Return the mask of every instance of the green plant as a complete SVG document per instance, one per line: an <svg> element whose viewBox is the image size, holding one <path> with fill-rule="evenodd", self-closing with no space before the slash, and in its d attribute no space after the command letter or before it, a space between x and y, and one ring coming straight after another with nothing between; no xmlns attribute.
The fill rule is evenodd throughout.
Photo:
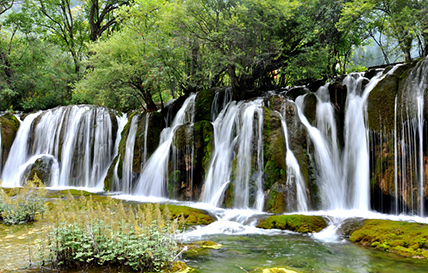
<svg viewBox="0 0 428 273"><path fill-rule="evenodd" d="M177 225L177 221L170 221L171 216L167 207L163 209L163 214L159 205L148 204L141 206L125 206L121 203L116 202L109 197L104 204L92 201L92 196L76 199L70 195L66 200L59 200L45 216L50 225L46 238L42 241L40 254L43 263L49 263L54 267L63 269L82 268L99 265L123 267L140 272L157 272L171 266L176 253L176 244L173 238Z"/></svg>
<svg viewBox="0 0 428 273"><path fill-rule="evenodd" d="M12 225L13 224L22 224L34 221L36 220L38 216L43 214L45 210L44 201L47 191L43 184L36 174L33 179L27 182L27 184L22 187L15 196L10 196L0 187L0 218L4 223Z"/></svg>

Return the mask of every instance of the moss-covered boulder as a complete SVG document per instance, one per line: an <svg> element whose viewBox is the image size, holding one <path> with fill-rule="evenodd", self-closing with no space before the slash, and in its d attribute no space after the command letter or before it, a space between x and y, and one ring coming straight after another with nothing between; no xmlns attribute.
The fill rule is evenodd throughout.
<svg viewBox="0 0 428 273"><path fill-rule="evenodd" d="M282 181L286 181L286 167L285 156L286 150L285 143L281 121L281 118L277 112L264 107L264 126L263 130L264 136L263 135L264 143L264 160L265 164L264 173L265 190L270 189L274 183L280 180Z"/></svg>
<svg viewBox="0 0 428 273"><path fill-rule="evenodd" d="M288 187L283 181L279 181L274 183L271 188L267 190L265 198L264 211L275 213L281 213L291 211L295 211L297 205L295 196L296 196L295 188Z"/></svg>
<svg viewBox="0 0 428 273"><path fill-rule="evenodd" d="M348 218L343 221L337 231L337 233L343 236L348 238L356 231L360 229L361 229L364 224L365 219L359 217L355 217L353 218Z"/></svg>
<svg viewBox="0 0 428 273"><path fill-rule="evenodd" d="M407 257L424 258L424 259L428 258L428 225L411 222L403 222L387 220L377 220L372 219L368 220L365 220L362 228L352 233L350 240L353 242L373 247L377 249L393 252Z"/></svg>
<svg viewBox="0 0 428 273"><path fill-rule="evenodd" d="M50 185L52 173L52 165L54 164L54 160L53 157L49 156L43 156L38 159L32 164L28 165L24 172L23 181L21 181L21 185L27 184L25 183L30 180L34 180L35 175L40 179L43 184L47 186L52 186Z"/></svg>
<svg viewBox="0 0 428 273"><path fill-rule="evenodd" d="M387 72L392 68L390 68L384 71L386 75L373 89L370 93L367 101L368 125L370 130L379 132L383 130L385 131L389 131L394 129L395 120L394 116L395 106L395 99L399 92L399 87L403 80L408 70L412 68L415 64L408 64L397 67L392 74ZM398 119L398 123L402 122Z"/></svg>
<svg viewBox="0 0 428 273"><path fill-rule="evenodd" d="M307 119L310 124L314 126L315 124L316 118L317 98L315 94L313 93L309 93L304 99L304 106L303 113Z"/></svg>
<svg viewBox="0 0 428 273"><path fill-rule="evenodd" d="M211 107L215 92L213 89L206 89L199 91L196 96L195 113L195 122L201 121L204 120L210 120L211 118Z"/></svg>
<svg viewBox="0 0 428 273"><path fill-rule="evenodd" d="M0 130L1 136L0 149L0 172L3 168L3 167L7 160L11 148L17 132L19 128L20 124L19 120L13 115L11 114L7 114L5 115L0 117Z"/></svg>
<svg viewBox="0 0 428 273"><path fill-rule="evenodd" d="M167 205L171 215L171 219L176 219L183 220L185 225L206 225L210 224L215 221L208 213L202 210L188 207L184 206L172 205ZM161 205L160 208L163 211L166 205Z"/></svg>
<svg viewBox="0 0 428 273"><path fill-rule="evenodd" d="M276 229L287 230L302 233L309 233L318 232L327 227L326 221L320 216L295 215L274 215L276 216L271 216L261 221L257 226L257 227L265 229Z"/></svg>

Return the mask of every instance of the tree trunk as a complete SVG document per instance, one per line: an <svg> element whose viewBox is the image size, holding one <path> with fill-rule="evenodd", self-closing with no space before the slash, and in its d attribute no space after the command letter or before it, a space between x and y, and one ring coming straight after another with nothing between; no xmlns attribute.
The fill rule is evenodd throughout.
<svg viewBox="0 0 428 273"><path fill-rule="evenodd" d="M145 88L141 86L140 85L139 90L142 96L144 101L146 104L146 109L148 112L152 112L157 111L157 108L155 102L153 101L151 92L145 89Z"/></svg>
<svg viewBox="0 0 428 273"><path fill-rule="evenodd" d="M234 100L240 100L244 98L244 93L240 86L236 75L235 66L230 64L228 66L228 72L232 89L234 96Z"/></svg>

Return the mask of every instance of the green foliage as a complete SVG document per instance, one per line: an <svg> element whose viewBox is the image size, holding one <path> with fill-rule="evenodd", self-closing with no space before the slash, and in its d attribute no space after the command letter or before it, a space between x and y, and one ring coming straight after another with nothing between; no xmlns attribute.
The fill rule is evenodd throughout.
<svg viewBox="0 0 428 273"><path fill-rule="evenodd" d="M397 253L404 256L421 257L428 258L428 225L424 224L386 220L365 220L363 227L351 234L350 241L371 246L378 249Z"/></svg>
<svg viewBox="0 0 428 273"><path fill-rule="evenodd" d="M137 207L125 206L120 202L113 201L111 197L107 197L104 203L94 202L92 197L75 199L70 193L66 200L59 199L53 208L46 215L46 219L51 223L47 237L42 243L40 252L41 258L44 262L51 262L54 267L67 269L76 268L84 268L89 266L102 265L123 267L127 266L133 270L143 272L158 272L170 266L175 256L176 244L173 238L177 225L177 221L170 221L170 214L166 208L161 212L159 204L155 205L149 204Z"/></svg>
<svg viewBox="0 0 428 273"><path fill-rule="evenodd" d="M296 215L281 215L277 216L271 216L266 219L262 220L258 225L259 228L270 229L277 229L288 230L303 233L314 232L318 232L327 227L327 225L325 221L322 217L318 216Z"/></svg>
<svg viewBox="0 0 428 273"><path fill-rule="evenodd" d="M23 187L17 193L10 197L1 187L0 190L0 219L6 224L12 225L15 224L22 224L34 221L41 215L44 213L45 209L44 204L44 200L47 191L39 178L35 175L33 180L27 182L28 184Z"/></svg>

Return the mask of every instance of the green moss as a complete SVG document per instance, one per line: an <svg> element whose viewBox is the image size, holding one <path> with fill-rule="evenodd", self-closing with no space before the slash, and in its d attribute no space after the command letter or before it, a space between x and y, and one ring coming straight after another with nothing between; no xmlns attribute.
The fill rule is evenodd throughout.
<svg viewBox="0 0 428 273"><path fill-rule="evenodd" d="M264 143L264 158L265 166L264 171L265 189L270 189L273 184L278 181L281 180L285 181L286 175L285 151L283 135L282 134L282 127L280 118L277 113L270 110L264 107L264 137L263 135Z"/></svg>
<svg viewBox="0 0 428 273"><path fill-rule="evenodd" d="M301 233L318 232L327 227L327 225L325 221L322 217L318 216L294 215L281 215L277 216L271 216L261 221L258 225L259 228L270 229L277 229L288 230Z"/></svg>
<svg viewBox="0 0 428 273"><path fill-rule="evenodd" d="M50 191L47 196L49 198L63 198L67 197L69 193L73 196L75 197L79 197L83 196L87 197L88 196L94 196L92 197L99 196L94 193L89 192L81 190L71 189L67 189L69 190L54 191ZM102 196L99 197L102 198L106 198L108 197Z"/></svg>
<svg viewBox="0 0 428 273"><path fill-rule="evenodd" d="M210 89L204 89L198 93L196 97L195 118L195 122L203 120L210 120L211 110L211 106L213 98L215 93L214 90Z"/></svg>
<svg viewBox="0 0 428 273"><path fill-rule="evenodd" d="M171 219L174 219L184 217L185 221L185 225L207 225L215 221L212 217L205 213L201 210L184 206L172 205L167 205L169 210L171 214ZM160 207L162 211L164 210L165 206L166 205L161 205Z"/></svg>
<svg viewBox="0 0 428 273"><path fill-rule="evenodd" d="M113 175L114 169L116 165L119 158L119 156L116 156L114 159L107 172L107 174L104 180L104 191L108 191L113 190L112 186L113 182ZM119 167L118 170L119 172ZM122 169L121 167L120 169Z"/></svg>
<svg viewBox="0 0 428 273"><path fill-rule="evenodd" d="M2 157L2 161L4 162L0 162L0 166L4 164L5 164L6 161L10 150L14 140L15 140L16 134L19 128L20 124L16 117L10 114L0 117L0 127L1 139L0 148L3 156Z"/></svg>
<svg viewBox="0 0 428 273"><path fill-rule="evenodd" d="M362 228L352 233L350 240L353 242L362 244L373 247L377 249L393 252L407 257L428 258L428 225L419 223L403 222L387 220L375 220L371 219L369 220L365 220L364 224Z"/></svg>
<svg viewBox="0 0 428 273"><path fill-rule="evenodd" d="M277 213L277 214L285 212L286 205L284 195L280 192L277 191L277 187L275 186L278 184L275 184L268 193L266 198L265 209L268 212Z"/></svg>
<svg viewBox="0 0 428 273"><path fill-rule="evenodd" d="M180 170L176 170L172 172L171 172L168 178L168 186L169 198L173 199L174 198L175 198L180 188L180 178L181 174Z"/></svg>

